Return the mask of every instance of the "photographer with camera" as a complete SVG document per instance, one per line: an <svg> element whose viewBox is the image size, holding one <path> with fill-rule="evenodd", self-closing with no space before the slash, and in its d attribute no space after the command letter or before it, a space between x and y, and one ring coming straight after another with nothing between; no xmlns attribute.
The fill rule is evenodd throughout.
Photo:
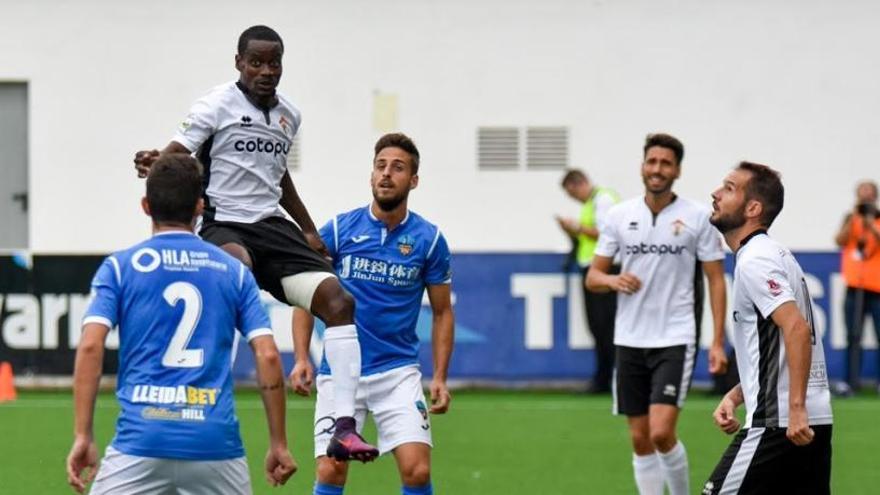
<svg viewBox="0 0 880 495"><path fill-rule="evenodd" d="M875 181L864 180L858 184L856 190L856 204L852 212L848 213L834 240L841 249L841 270L847 286L844 308L848 344L846 378L847 386L842 391L844 395L852 394L860 388L861 350L861 343L866 316L870 313L879 342L880 340L880 220L877 207L878 195L878 187ZM880 380L878 380L878 393L880 393ZM878 375L880 375L880 363L878 363Z"/></svg>

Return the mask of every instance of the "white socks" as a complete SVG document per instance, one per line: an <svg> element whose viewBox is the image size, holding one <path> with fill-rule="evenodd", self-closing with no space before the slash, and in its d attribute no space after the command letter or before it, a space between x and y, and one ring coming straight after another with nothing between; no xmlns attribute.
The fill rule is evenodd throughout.
<svg viewBox="0 0 880 495"><path fill-rule="evenodd" d="M640 495L663 495L664 487L664 478L659 459L657 454L654 453L644 456L633 454L633 465L635 481Z"/></svg>
<svg viewBox="0 0 880 495"><path fill-rule="evenodd" d="M361 370L361 354L355 324L351 324L325 328L324 335L324 351L331 373L334 390L335 413L337 418L346 416L353 417L355 409L355 397Z"/></svg>
<svg viewBox="0 0 880 495"><path fill-rule="evenodd" d="M670 495L687 495L689 488L689 469L687 455L684 445L679 440L669 452L665 453L656 452L662 469L663 474L670 491Z"/></svg>

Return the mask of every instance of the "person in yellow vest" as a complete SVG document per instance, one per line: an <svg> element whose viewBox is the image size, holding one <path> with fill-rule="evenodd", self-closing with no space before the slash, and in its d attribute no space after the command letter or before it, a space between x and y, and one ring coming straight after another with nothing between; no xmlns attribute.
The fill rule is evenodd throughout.
<svg viewBox="0 0 880 495"><path fill-rule="evenodd" d="M866 317L870 312L878 341L880 341L880 220L877 207L878 195L878 187L876 182L866 180L859 183L856 189L856 206L846 217L835 238L837 244L841 249L841 270L847 286L844 308L848 344L846 378L849 389L844 389L843 393L848 394L859 389L859 383L861 364L861 341Z"/></svg>
<svg viewBox="0 0 880 495"><path fill-rule="evenodd" d="M609 208L619 201L618 195L612 190L593 185L586 174L581 170L574 169L566 171L561 183L568 196L582 204L580 219L570 219L557 217L557 221L562 229L576 242L575 250L577 263L585 278L594 254L599 234L599 228ZM584 283L583 294L587 322L595 342L595 351L596 367L592 383L589 389L591 393L610 393L614 362L614 325L616 309L616 292L594 293L587 290Z"/></svg>

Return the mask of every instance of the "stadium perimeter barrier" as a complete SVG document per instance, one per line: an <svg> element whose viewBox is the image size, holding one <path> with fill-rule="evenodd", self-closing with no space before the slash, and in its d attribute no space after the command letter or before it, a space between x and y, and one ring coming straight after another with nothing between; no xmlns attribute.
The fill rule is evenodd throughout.
<svg viewBox="0 0 880 495"><path fill-rule="evenodd" d="M452 382L493 386L564 386L584 383L594 366L592 342L585 325L582 309L579 274L562 271L564 255L551 253L458 253L453 256L453 300L456 316L456 342L450 373ZM80 333L80 321L89 301L89 282L104 256L26 255L0 256L0 361L12 362L19 386L37 385L68 386ZM830 378L838 380L843 376L846 341L842 310L845 287L839 273L839 254L830 252L801 252L795 254L806 272L806 281L814 299L815 327L824 340ZM290 308L264 294L263 300L270 317L288 369L293 361L290 333ZM423 344L419 359L426 376L431 374L430 311L426 298L416 330ZM703 341L694 380L708 384L705 349L711 328L711 315L706 307L702 328ZM873 330L867 328L862 372L865 377L876 377L876 343ZM234 366L235 379L245 381L254 377L254 362L242 342ZM116 373L118 338L111 332L104 364L106 374ZM311 350L313 357L320 357L320 327ZM729 284L734 262L729 254L726 263Z"/></svg>

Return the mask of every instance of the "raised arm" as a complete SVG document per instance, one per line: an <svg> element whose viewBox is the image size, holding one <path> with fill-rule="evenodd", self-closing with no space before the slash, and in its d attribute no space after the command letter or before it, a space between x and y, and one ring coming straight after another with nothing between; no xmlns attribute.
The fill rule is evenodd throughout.
<svg viewBox="0 0 880 495"><path fill-rule="evenodd" d="M448 370L454 343L454 313L451 302L451 288L449 284L428 285L427 290L432 312L432 336L433 376L430 388L432 405L429 412L440 414L445 413L450 406L451 396L447 386Z"/></svg>
<svg viewBox="0 0 880 495"><path fill-rule="evenodd" d="M723 261L714 261L702 262L702 268L707 277L711 310L713 318L713 340L709 350L709 372L713 374L722 374L727 371L728 361L724 347L725 335L726 293L726 285L724 275Z"/></svg>
<svg viewBox="0 0 880 495"><path fill-rule="evenodd" d="M73 489L79 493L83 493L86 486L95 475L98 457L93 435L93 421L95 404L102 368L106 337L110 329L105 325L98 323L86 323L83 328L82 338L77 348L73 381L74 409L74 441L66 461L68 482Z"/></svg>
<svg viewBox="0 0 880 495"><path fill-rule="evenodd" d="M809 444L813 440L814 432L809 426L806 408L806 395L812 355L812 348L813 330L798 309L797 305L791 300L780 305L771 315L773 322L781 329L785 345L788 370L789 374L789 424L786 436L794 443L800 446Z"/></svg>
<svg viewBox="0 0 880 495"><path fill-rule="evenodd" d="M187 147L175 141L172 141L160 151L156 149L148 150L141 150L134 154L134 167L138 172L138 176L142 179L146 177L150 172L150 167L152 167L154 162L159 159L159 156L169 153L193 153Z"/></svg>
<svg viewBox="0 0 880 495"><path fill-rule="evenodd" d="M258 384L267 419L270 440L270 444L265 461L265 472L267 480L272 486L283 485L298 469L288 449L286 434L286 409L284 379L280 356L273 337L269 335L263 335L253 338L250 342L255 358Z"/></svg>
<svg viewBox="0 0 880 495"><path fill-rule="evenodd" d="M300 308L293 308L292 333L294 345L295 365L289 376L290 383L295 393L304 397L309 397L314 376L314 372L310 357L310 345L314 324L314 317L307 311Z"/></svg>
<svg viewBox="0 0 880 495"><path fill-rule="evenodd" d="M148 175L150 168L155 161L161 154L174 153L190 153L193 151L188 149L182 144L176 141L172 141L161 151L155 149L149 150L143 150L136 152L134 159L135 167L138 173L138 178L144 178Z"/></svg>

